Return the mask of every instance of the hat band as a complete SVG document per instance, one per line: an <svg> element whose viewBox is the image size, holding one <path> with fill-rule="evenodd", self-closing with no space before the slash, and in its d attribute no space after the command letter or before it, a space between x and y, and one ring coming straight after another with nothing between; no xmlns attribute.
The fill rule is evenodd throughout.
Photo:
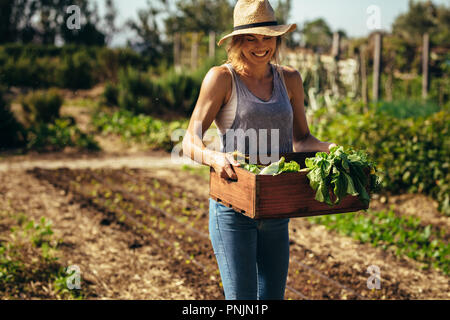
<svg viewBox="0 0 450 320"><path fill-rule="evenodd" d="M251 24L243 25L235 27L234 26L234 31L245 29L253 28L258 27L270 26L274 26L278 25L277 21L273 21L269 22L255 23Z"/></svg>

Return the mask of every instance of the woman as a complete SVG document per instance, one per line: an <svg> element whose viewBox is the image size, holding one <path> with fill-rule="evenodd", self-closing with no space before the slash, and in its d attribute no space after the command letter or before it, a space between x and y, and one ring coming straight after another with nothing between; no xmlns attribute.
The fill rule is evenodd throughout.
<svg viewBox="0 0 450 320"><path fill-rule="evenodd" d="M304 106L304 93L300 74L294 68L274 66L271 61L276 60L282 35L295 30L296 25L277 25L274 12L268 0L238 0L234 10L234 31L220 40L219 45L231 37L231 42L228 48L228 64L212 68L206 75L183 142L183 152L193 160L212 167L223 179L237 179L233 166L240 166L229 152L237 150L245 154L250 154L249 150L261 151L260 146L266 147L264 152L285 152L328 151L333 144L320 141L311 135L306 120ZM252 300L283 299L288 271L289 253L288 219L260 220L253 220L209 198L209 228L211 240L218 264L226 299L241 299ZM218 128L221 139L221 152L207 149L202 140L204 133L214 120ZM272 143L264 145L260 142L268 137ZM256 135L246 133L253 129Z"/></svg>

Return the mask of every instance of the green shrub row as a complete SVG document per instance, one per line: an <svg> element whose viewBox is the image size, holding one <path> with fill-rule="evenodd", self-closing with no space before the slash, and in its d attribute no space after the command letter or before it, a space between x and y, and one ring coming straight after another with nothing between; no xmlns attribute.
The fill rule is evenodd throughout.
<svg viewBox="0 0 450 320"><path fill-rule="evenodd" d="M60 117L60 110L63 103L63 97L59 93L57 89L53 88L47 91L43 90L34 91L30 92L25 96L20 99L25 119L28 125L32 125L41 122L47 123L51 122Z"/></svg>
<svg viewBox="0 0 450 320"><path fill-rule="evenodd" d="M87 89L107 79L116 80L119 68L130 66L145 71L150 65L149 58L140 55L130 49L112 49L101 47L94 47L70 45L61 47L33 45L8 44L0 47L0 83L10 86L37 88L44 88L55 87L75 89Z"/></svg>
<svg viewBox="0 0 450 320"><path fill-rule="evenodd" d="M450 162L450 111L446 109L423 116L404 118L397 117L385 110L380 111L379 107L375 107L366 112L361 112L359 105L340 105L341 111L329 116L323 111L317 113L318 119L315 124L311 126L311 131L320 139L327 141L332 141L341 145L366 150L377 163L383 181L382 186L385 190L397 193L401 192L422 193L432 196L439 202L439 210L450 216L450 174L449 170Z"/></svg>
<svg viewBox="0 0 450 320"><path fill-rule="evenodd" d="M110 82L106 83L103 99L105 104L118 106L122 109L129 110L137 114L141 113L149 115L161 115L167 112L176 113L185 116L190 116L194 108L199 95L201 85L204 77L210 68L215 65L222 63L225 58L223 54L218 54L216 58L206 60L204 64L196 71L181 70L177 72L173 67L160 75L156 75L149 72L144 72L131 67L120 69L117 84Z"/></svg>
<svg viewBox="0 0 450 320"><path fill-rule="evenodd" d="M202 80L197 78L190 74L184 73L177 74L173 70L158 78L152 78L149 74L141 72L132 68L119 71L119 81L116 89L106 88L110 91L105 91L105 97L110 104L116 99L118 106L122 109L129 110L135 113L153 114L160 115L168 111L176 112L184 114L189 114L194 108L199 92ZM112 95L112 90L116 90L117 98Z"/></svg>

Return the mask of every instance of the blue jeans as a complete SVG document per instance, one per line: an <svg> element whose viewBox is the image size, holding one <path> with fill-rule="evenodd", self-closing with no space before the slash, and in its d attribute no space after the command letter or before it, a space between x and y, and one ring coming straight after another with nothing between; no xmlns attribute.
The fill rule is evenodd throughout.
<svg viewBox="0 0 450 320"><path fill-rule="evenodd" d="M209 230L212 244L219 268L226 300L283 300L284 296L289 263L289 236L288 229L289 219L276 219L254 220L209 198Z"/></svg>

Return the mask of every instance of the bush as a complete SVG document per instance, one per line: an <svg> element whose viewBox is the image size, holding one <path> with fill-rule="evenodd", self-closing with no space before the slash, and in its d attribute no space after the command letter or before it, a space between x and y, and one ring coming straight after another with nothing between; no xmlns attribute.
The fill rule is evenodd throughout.
<svg viewBox="0 0 450 320"><path fill-rule="evenodd" d="M198 97L201 85L201 80L199 81L192 74L182 73L176 73L173 69L156 81L160 94L157 98L165 103L169 109L185 114L190 114L195 106L196 101Z"/></svg>
<svg viewBox="0 0 450 320"><path fill-rule="evenodd" d="M100 149L97 143L89 136L84 133L69 119L66 118L56 119L54 123L40 123L29 129L29 140L26 148L41 151L57 151L62 150L66 147L77 147L81 149L86 149L96 151Z"/></svg>
<svg viewBox="0 0 450 320"><path fill-rule="evenodd" d="M118 104L118 89L116 85L108 81L109 82L106 82L104 91L102 97L103 103L109 106L117 106Z"/></svg>
<svg viewBox="0 0 450 320"><path fill-rule="evenodd" d="M415 118L422 117L426 117L431 115L441 110L440 106L436 104L431 102L427 102L410 100L398 100L390 102L382 102L377 105L376 110L378 114L384 113L392 116L399 119Z"/></svg>
<svg viewBox="0 0 450 320"><path fill-rule="evenodd" d="M150 64L150 58L139 54L128 48L122 49L112 49L103 47L89 46L71 44L60 47L31 44L15 44L0 45L0 82L8 86L14 86L36 88L42 88L57 87L73 89L87 89L98 83L109 79L116 82L118 70L128 66L141 70L147 70Z"/></svg>
<svg viewBox="0 0 450 320"><path fill-rule="evenodd" d="M52 122L60 116L60 109L63 103L63 98L56 89L51 89L47 91L40 90L30 93L21 99L23 109L27 124L31 126L42 122L44 123L48 123Z"/></svg>
<svg viewBox="0 0 450 320"><path fill-rule="evenodd" d="M188 125L188 120L168 122L156 119L142 114L136 115L127 110L120 110L111 114L101 111L95 114L92 119L92 123L96 130L104 134L118 134L126 142L134 141L138 143L143 143L151 147L165 150L166 151L172 151L174 146L179 141L172 141L172 135L175 130L182 129L186 130Z"/></svg>
<svg viewBox="0 0 450 320"><path fill-rule="evenodd" d="M383 188L394 193L404 192L421 193L427 194L435 198L439 203L440 212L450 215L449 197L450 191L450 175L449 171L450 161L450 112L445 110L423 117L399 119L386 112L380 113L373 109L364 114L357 113L346 115L339 114L330 118L324 117L321 122L311 127L311 131L321 140L330 141L346 146L366 150L378 164L383 180Z"/></svg>
<svg viewBox="0 0 450 320"><path fill-rule="evenodd" d="M91 88L94 84L94 76L92 70L94 70L94 63L91 58L86 51L80 51L72 55L67 56L64 58L58 71L58 75L59 83L62 87L66 88L75 89L87 89Z"/></svg>
<svg viewBox="0 0 450 320"><path fill-rule="evenodd" d="M26 138L26 131L20 123L15 119L14 114L10 110L8 105L4 98L5 89L0 87L0 150L5 149L21 147L25 146Z"/></svg>
<svg viewBox="0 0 450 320"><path fill-rule="evenodd" d="M177 73L173 68L161 75L153 75L148 72L143 72L131 67L126 68L119 70L118 93L118 104L121 109L129 110L135 113L154 114L159 115L167 111L178 113L184 116L188 116L192 113L199 95L201 85L204 77L211 67L220 63L223 57L219 55L216 59L208 59L198 70L194 71L183 70ZM151 68L150 71L155 71Z"/></svg>
<svg viewBox="0 0 450 320"><path fill-rule="evenodd" d="M118 98L118 104L120 108L136 113L150 113L156 109L153 103L156 99L151 99L157 95L158 90L154 88L154 84L149 80L149 76L142 72L130 67L119 71Z"/></svg>

